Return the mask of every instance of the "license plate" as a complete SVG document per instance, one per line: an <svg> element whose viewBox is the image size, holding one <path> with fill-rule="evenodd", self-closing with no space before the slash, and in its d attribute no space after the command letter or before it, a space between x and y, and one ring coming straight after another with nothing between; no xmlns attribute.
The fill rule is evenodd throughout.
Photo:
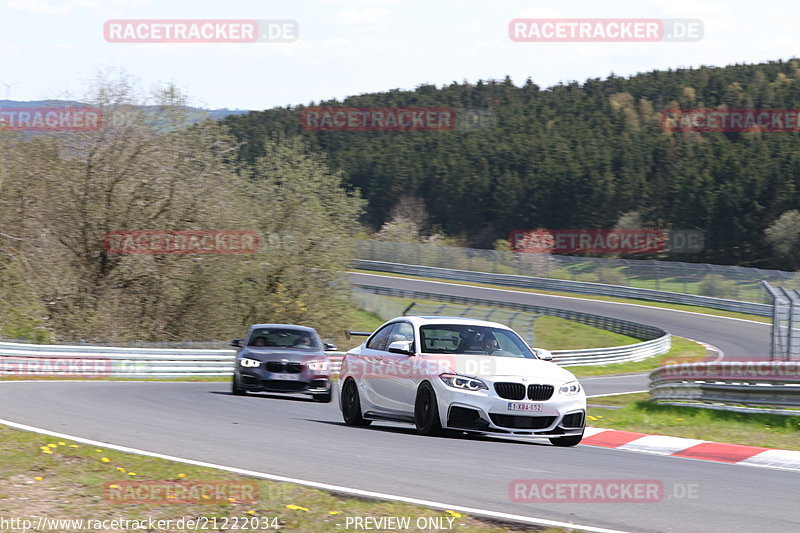
<svg viewBox="0 0 800 533"><path fill-rule="evenodd" d="M300 374L290 374L275 373L271 374L271 379L279 380L300 381Z"/></svg>
<svg viewBox="0 0 800 533"><path fill-rule="evenodd" d="M542 404L532 404L524 403L508 402L508 410L517 411L528 411L541 412L543 408Z"/></svg>

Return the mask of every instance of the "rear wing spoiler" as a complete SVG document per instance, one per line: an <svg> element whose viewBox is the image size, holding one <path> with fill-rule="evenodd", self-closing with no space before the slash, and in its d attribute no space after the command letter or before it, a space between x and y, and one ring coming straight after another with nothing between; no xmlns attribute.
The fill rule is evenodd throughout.
<svg viewBox="0 0 800 533"><path fill-rule="evenodd" d="M372 335L372 332L367 332L353 331L345 330L345 336L348 340L353 336L368 336Z"/></svg>

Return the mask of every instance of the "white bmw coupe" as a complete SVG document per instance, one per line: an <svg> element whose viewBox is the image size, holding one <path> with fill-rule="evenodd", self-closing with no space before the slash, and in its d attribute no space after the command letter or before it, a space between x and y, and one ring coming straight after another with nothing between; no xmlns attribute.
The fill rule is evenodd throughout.
<svg viewBox="0 0 800 533"><path fill-rule="evenodd" d="M339 379L341 411L346 425L367 426L376 420L413 423L421 435L436 435L448 430L480 434L523 435L548 438L554 446L574 446L582 440L585 422L586 398L581 386L573 374L550 361L550 353L540 349L533 350L511 329L499 323L464 318L433 316L404 316L390 320L368 336L366 341L345 354Z"/></svg>

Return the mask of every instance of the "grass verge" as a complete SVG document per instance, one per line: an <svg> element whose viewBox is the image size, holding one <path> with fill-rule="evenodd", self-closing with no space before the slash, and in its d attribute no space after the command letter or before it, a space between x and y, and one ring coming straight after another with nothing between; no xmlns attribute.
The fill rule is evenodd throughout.
<svg viewBox="0 0 800 533"><path fill-rule="evenodd" d="M678 406L662 405L650 400L648 393L637 393L588 399L587 424L591 426L628 431L656 434L736 444L793 450L800 450L800 416L742 413ZM591 407L595 403L605 407Z"/></svg>
<svg viewBox="0 0 800 533"><path fill-rule="evenodd" d="M432 509L409 504L349 497L293 484L244 477L221 471L119 452L76 443L0 425L0 515L5 519L30 519L36 525L40 516L55 520L84 520L80 528L51 522L51 531L96 532L123 531L112 527L93 527L89 521L120 520L171 520L169 531L193 531L186 522L205 523L205 531L283 531L321 533L346 530L347 518L409 517L412 524L429 518L449 531L483 533L535 531L557 532L562 530L493 523L453 511ZM142 498L153 503L124 503L132 498ZM208 490L209 482L217 483L214 490ZM410 528L425 532L436 528L416 528ZM170 487L176 498L169 499L170 490L163 487ZM184 527L180 527L179 519L184 519Z"/></svg>
<svg viewBox="0 0 800 533"><path fill-rule="evenodd" d="M535 320L535 343L536 347L552 350L581 349L590 348L620 346L641 342L640 339L556 317L544 315ZM414 302L421 305L439 306L443 303L431 300L420 300L391 297L380 297L404 309ZM477 310L494 311L495 313L488 319L500 322L504 322L500 312L504 311L510 314L517 314L511 311L473 306ZM528 324L521 320L510 325L524 337L527 332Z"/></svg>
<svg viewBox="0 0 800 533"><path fill-rule="evenodd" d="M586 377L615 374L635 373L648 372L668 363L676 361L689 362L702 360L707 355L707 350L696 342L680 337L672 336L670 351L662 355L650 357L642 361L633 362L615 363L605 365L573 366L565 367L578 377Z"/></svg>

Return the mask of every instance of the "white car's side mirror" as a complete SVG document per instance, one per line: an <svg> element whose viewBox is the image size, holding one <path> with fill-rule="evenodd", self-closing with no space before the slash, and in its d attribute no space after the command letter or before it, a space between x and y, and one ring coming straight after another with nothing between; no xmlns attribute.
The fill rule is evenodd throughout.
<svg viewBox="0 0 800 533"><path fill-rule="evenodd" d="M388 352L392 353L396 353L406 355L415 355L411 348L413 343L412 341L395 341L390 343L387 349Z"/></svg>
<svg viewBox="0 0 800 533"><path fill-rule="evenodd" d="M553 359L552 353L548 350L540 348L534 348L533 350L537 357L543 360L548 361L552 361Z"/></svg>

